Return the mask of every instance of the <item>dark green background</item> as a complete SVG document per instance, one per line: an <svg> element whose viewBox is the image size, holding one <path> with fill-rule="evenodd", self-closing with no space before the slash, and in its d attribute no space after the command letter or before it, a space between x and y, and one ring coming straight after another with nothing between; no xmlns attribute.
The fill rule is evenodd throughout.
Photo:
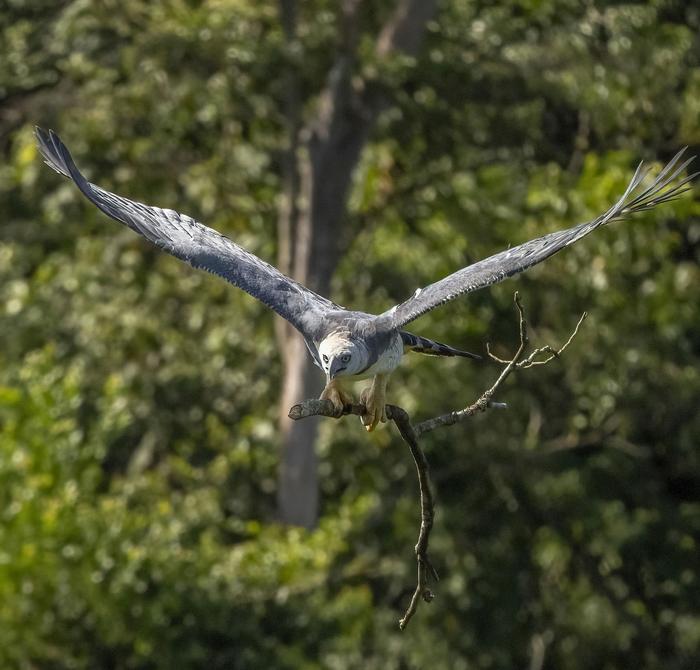
<svg viewBox="0 0 700 670"><path fill-rule="evenodd" d="M479 352L488 339L505 356L517 341L511 293L518 288L529 314L534 343L560 343L585 308L591 317L561 362L515 375L498 395L510 408L425 437L439 505L431 555L442 578L435 602L421 607L405 633L396 627L414 585L417 490L410 454L391 428L366 436L355 419L323 424L319 445L322 491L321 524L311 532L276 525L277 401L280 377L271 313L240 291L168 257L89 207L72 186L42 165L31 137L34 123L58 129L91 179L127 196L191 214L273 261L284 135L282 66L286 57L276 3L268 1L8 0L0 10L0 662L2 668L406 668L525 669L545 649L544 669L697 669L700 644L700 294L700 204L692 196L597 234L519 278L449 304L416 322L416 332ZM359 232L336 274L333 298L342 304L377 312L474 259L603 212L620 194L639 159L666 161L684 143L700 151L700 10L681 0L638 2L553 0L443 1L419 57L395 63L381 74L393 98L362 156L351 193L348 220ZM495 364L409 357L394 378L390 398L420 419L466 404L493 382ZM299 65L310 113L338 45L336 1L302 2ZM373 2L363 12L358 73L373 69L371 42L393 2Z"/></svg>

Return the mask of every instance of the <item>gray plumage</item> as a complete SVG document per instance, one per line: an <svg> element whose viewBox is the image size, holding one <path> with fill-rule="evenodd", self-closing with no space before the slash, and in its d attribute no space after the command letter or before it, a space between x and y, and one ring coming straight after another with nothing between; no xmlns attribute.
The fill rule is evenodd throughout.
<svg viewBox="0 0 700 670"><path fill-rule="evenodd" d="M472 353L457 349L450 346L421 336L415 335L405 331L400 331L400 335L404 346L404 350L434 356L480 358L480 357Z"/></svg>
<svg viewBox="0 0 700 670"><path fill-rule="evenodd" d="M328 374L328 384L323 393L336 404L343 404L348 397L341 389L333 387L335 377L348 376L359 378L374 376L373 392L363 400L369 405L382 405L373 415L372 429L382 415L387 376L396 367L404 350L441 356L478 356L402 331L402 327L427 312L461 295L493 284L533 266L586 236L598 227L671 200L688 190L686 186L698 173L676 180L693 159L680 163L682 149L646 188L641 188L647 173L640 164L623 195L608 211L591 221L529 241L466 267L414 293L412 297L378 316L346 309L315 293L215 231L176 211L145 205L114 194L87 181L77 168L68 150L56 134L36 128L36 136L39 149L47 164L60 174L73 180L82 193L104 213L127 226L164 250L196 267L218 275L252 295L288 321L301 333L314 360Z"/></svg>
<svg viewBox="0 0 700 670"><path fill-rule="evenodd" d="M322 315L342 308L286 276L277 269L214 230L203 225L186 215L180 214L172 210L149 206L121 197L87 181L77 168L67 148L55 133L36 128L36 136L39 149L47 164L60 174L73 180L82 193L105 214L129 227L162 249L196 267L218 275L247 292L278 313L306 336L312 336Z"/></svg>
<svg viewBox="0 0 700 670"><path fill-rule="evenodd" d="M648 187L635 195L634 193L643 182L648 173L640 163L626 190L617 202L604 213L593 220L562 231L557 231L496 254L462 269L437 282L416 291L412 297L382 314L379 318L395 328L405 325L438 306L452 300L458 296L497 283L542 261L578 241L599 227L634 213L647 210L677 197L688 189L683 187L700 173L691 174L671 187L674 181L693 160L693 157L676 166L685 149L681 149L662 170Z"/></svg>

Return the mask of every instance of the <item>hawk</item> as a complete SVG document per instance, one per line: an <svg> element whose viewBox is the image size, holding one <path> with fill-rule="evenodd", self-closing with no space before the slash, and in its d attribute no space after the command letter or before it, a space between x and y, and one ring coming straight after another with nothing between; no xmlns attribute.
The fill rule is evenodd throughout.
<svg viewBox="0 0 700 670"><path fill-rule="evenodd" d="M72 180L85 197L108 216L124 224L165 251L197 268L216 274L255 297L290 323L300 332L315 363L326 375L326 385L320 398L330 400L338 412L352 400L345 382L371 378L371 385L362 392L360 399L367 410L361 421L369 432L386 419L385 405L388 379L407 351L440 356L459 356L474 358L478 356L408 332L402 328L425 313L463 294L486 287L525 270L578 241L599 227L673 199L690 188L686 186L698 173L678 179L693 158L681 162L682 149L647 186L643 184L647 173L640 164L622 196L605 212L591 221L534 239L481 260L415 292L409 299L378 315L346 309L300 284L224 236L189 217L171 210L145 205L107 191L87 181L76 166L67 148L55 133L36 128L36 137L39 149L46 163L58 173Z"/></svg>

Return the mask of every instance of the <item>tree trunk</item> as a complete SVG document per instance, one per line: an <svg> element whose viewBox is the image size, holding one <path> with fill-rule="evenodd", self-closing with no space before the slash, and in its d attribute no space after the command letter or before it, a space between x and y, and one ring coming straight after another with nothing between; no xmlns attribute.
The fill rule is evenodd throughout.
<svg viewBox="0 0 700 670"><path fill-rule="evenodd" d="M295 60L300 52L296 34L296 0L280 0L281 17L289 54L285 107L289 145L283 168L284 193L281 203L278 230L278 261L280 269L318 293L328 296L333 272L352 239L352 232L346 224L347 197L353 173L367 139L386 100L378 88L359 81L355 70L358 35L360 0L342 0L338 56L328 75L326 87L321 93L316 117L303 125L301 117L302 104ZM278 318L276 332L284 364L284 376L280 410L280 432L282 444L278 491L279 519L286 523L313 528L318 516L317 462L314 446L319 419L293 423L287 416L288 409L297 401L318 395L323 385L322 375L312 362L300 335ZM376 40L377 58L389 58L396 51L412 55L418 50L425 26L435 11L435 0L402 0Z"/></svg>
<svg viewBox="0 0 700 670"><path fill-rule="evenodd" d="M364 139L353 142L342 151L335 146L336 155L339 159L334 169L328 165L332 146L324 145L314 137L307 140L305 151L299 151L299 188L303 196L299 207L286 207L280 217L294 217L293 226L288 220L285 227L294 231L289 243L291 250L289 257L293 276L313 290L324 295L329 295L331 278L345 247L341 227L351 175ZM307 422L293 422L287 416L288 409L301 399L318 396L323 386L324 380L321 371L314 365L301 336L285 322L278 319L277 333L284 364L284 375L280 409L280 434L282 438L282 454L278 485L278 503L279 517L282 522L311 528L315 525L318 514L318 488L315 443L320 419L316 418Z"/></svg>
<svg viewBox="0 0 700 670"><path fill-rule="evenodd" d="M280 434L283 447L278 484L278 507L280 520L285 523L311 528L317 522L318 506L318 490L317 463L315 444L320 419L315 417L308 421L292 421L287 416L288 409L301 398L316 397L320 392L322 378L307 354L305 346L301 337L295 336L287 341L285 348L284 378L280 406Z"/></svg>

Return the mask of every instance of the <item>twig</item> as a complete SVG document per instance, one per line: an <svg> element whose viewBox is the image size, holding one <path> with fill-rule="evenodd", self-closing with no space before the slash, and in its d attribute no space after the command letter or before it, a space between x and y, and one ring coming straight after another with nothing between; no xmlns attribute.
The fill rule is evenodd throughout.
<svg viewBox="0 0 700 670"><path fill-rule="evenodd" d="M308 399L295 405L289 410L288 415L290 419L297 420L314 416L322 416L330 418L339 418L351 414L362 416L366 411L364 404L355 404L345 405L342 412L338 412L333 404L330 400L312 399Z"/></svg>
<svg viewBox="0 0 700 670"><path fill-rule="evenodd" d="M416 466L420 493L421 521L418 540L415 546L415 551L418 567L417 585L406 612L399 622L400 630L404 629L415 612L420 598L427 602L433 601L434 595L427 585L429 577L439 582L438 574L428 557L428 546L434 518L434 500L429 479L429 466L424 453L418 443L418 436L410 421L409 415L403 408L393 405L386 405L386 417L394 422L402 437L409 447ZM340 414L329 400L308 399L292 407L289 412L289 417L296 420L313 416L324 416L336 419L349 414L361 415L366 412L363 404L346 404Z"/></svg>
<svg viewBox="0 0 700 670"><path fill-rule="evenodd" d="M475 402L463 409L454 411L419 423L415 428L416 432L419 436L442 426L447 426L462 422L477 413L485 411L490 408L504 408L504 403L493 403L492 398L496 391L516 367L520 367L520 361L529 341L527 326L521 301L518 292L514 292L514 300L518 313L520 342L517 350L510 361L506 361L493 356L487 344L487 352L492 359L506 365L492 386L483 393Z"/></svg>
<svg viewBox="0 0 700 670"><path fill-rule="evenodd" d="M535 350L524 360L517 362L516 367L519 369L526 369L538 365L545 365L550 362L555 358L559 358L562 353L566 350L576 336L583 322L588 316L587 312L583 312L574 329L567 340L560 348L556 350L549 345L545 345ZM511 362L502 359L498 357L491 352L489 342L486 346L488 356L493 360L501 364L507 365ZM536 360L537 356L545 352L551 355L543 360ZM516 291L516 296L515 300L522 317L522 308Z"/></svg>
<svg viewBox="0 0 700 670"><path fill-rule="evenodd" d="M545 345L535 350L524 360L517 364L519 369L526 369L538 365L545 365L555 358L559 358L562 353L566 350L578 333L579 329L583 322L588 317L587 312L583 312L574 329L567 340L558 350L554 350L551 346ZM545 352L550 353L549 357L543 360L535 360L538 355Z"/></svg>
<svg viewBox="0 0 700 670"><path fill-rule="evenodd" d="M393 421L410 450L416 466L420 493L421 521L418 539L415 549L417 564L417 584L406 612L398 623L402 631L416 612L419 601L431 602L435 596L428 586L428 579L439 580L438 575L428 556L428 546L434 519L434 500L430 484L428 462L418 442L421 435L442 426L448 426L460 423L477 413L492 409L506 409L506 403L492 401L497 390L513 371L546 364L560 356L572 342L586 316L584 312L568 339L558 350L548 345L535 349L527 358L523 357L529 341L527 324L519 295L516 291L514 298L519 324L519 345L511 360L504 360L493 355L487 344L487 352L491 359L505 366L494 383L473 403L465 408L426 420L413 426L406 410L394 405L386 405L386 417ZM288 417L297 420L313 416L323 416L338 419L348 414L362 415L367 412L363 404L347 404L339 412L329 400L308 399L291 407ZM536 357L544 353L550 355L539 361Z"/></svg>
<svg viewBox="0 0 700 670"><path fill-rule="evenodd" d="M434 594L428 587L428 578L432 577L437 583L439 577L428 556L428 546L434 518L434 508L433 497L429 480L429 468L427 460L418 443L418 436L410 422L407 412L401 408L390 405L388 414L397 426L402 437L409 447L416 466L420 492L421 514L421 522L418 540L415 546L415 552L417 560L417 584L407 610L399 622L400 629L404 630L416 610L420 598L429 603L433 600Z"/></svg>

